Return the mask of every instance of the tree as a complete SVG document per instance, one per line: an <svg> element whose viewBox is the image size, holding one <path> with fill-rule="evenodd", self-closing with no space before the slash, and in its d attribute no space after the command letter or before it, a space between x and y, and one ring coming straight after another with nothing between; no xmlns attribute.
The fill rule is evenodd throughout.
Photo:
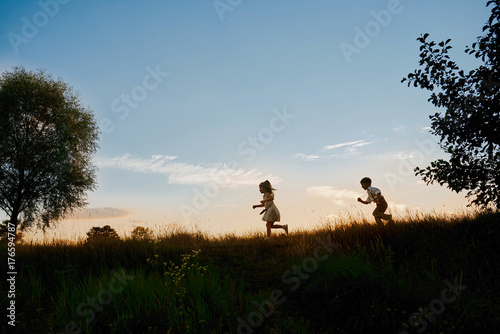
<svg viewBox="0 0 500 334"><path fill-rule="evenodd" d="M0 208L10 216L10 225L17 229L18 217L22 217L22 223L27 226L35 225L44 228L80 207L86 204L86 191L96 189L96 169L91 163L91 158L98 146L98 130L92 111L81 106L79 99L73 89L60 79L56 80L41 70L35 73L16 66L12 72L4 72L0 78Z"/></svg>
<svg viewBox="0 0 500 334"><path fill-rule="evenodd" d="M93 227L86 233L87 235L87 242L96 242L111 241L120 240L120 239L115 229L114 229L108 225L103 226L105 227Z"/></svg>
<svg viewBox="0 0 500 334"><path fill-rule="evenodd" d="M484 34L470 47L466 47L465 52L476 57L483 64L465 74L450 57L448 51L452 48L449 44L450 39L437 44L433 41L429 42L427 33L417 39L420 43L420 68L409 75L401 81L432 92L429 100L434 106L446 109L431 116L431 133L440 137L440 147L450 155L449 161L442 159L433 162L426 168L415 168L416 175L421 177L428 184L436 182L458 192L465 190L469 199L469 205L476 205L481 208L500 208L500 59L500 0L492 0L487 2L486 6L493 4L491 15L483 30Z"/></svg>
<svg viewBox="0 0 500 334"><path fill-rule="evenodd" d="M153 237L153 232L147 227L138 226L134 228L131 233L131 238L134 240L151 240Z"/></svg>

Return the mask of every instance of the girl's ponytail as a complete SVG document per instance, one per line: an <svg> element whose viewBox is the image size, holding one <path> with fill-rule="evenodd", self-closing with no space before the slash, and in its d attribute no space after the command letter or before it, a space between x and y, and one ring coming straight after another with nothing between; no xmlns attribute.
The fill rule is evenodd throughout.
<svg viewBox="0 0 500 334"><path fill-rule="evenodd" d="M270 182L268 180L264 180L266 181L262 182L259 186L265 189L267 192L272 193L273 193L274 189L275 191L276 189L272 187Z"/></svg>

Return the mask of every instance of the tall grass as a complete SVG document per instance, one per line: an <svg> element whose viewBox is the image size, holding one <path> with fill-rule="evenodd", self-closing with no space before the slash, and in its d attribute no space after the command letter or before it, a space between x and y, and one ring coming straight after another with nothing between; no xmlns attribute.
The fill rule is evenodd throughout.
<svg viewBox="0 0 500 334"><path fill-rule="evenodd" d="M208 236L199 232L187 232L181 229L167 231L152 240L127 240L93 243L54 242L46 244L25 244L16 246L16 264L18 268L16 304L17 308L16 329L32 333L62 332L101 333L318 333L416 333L426 324L425 333L465 333L500 328L500 291L499 274L500 242L499 215L476 213L458 216L411 214L399 219L394 226L379 227L362 218L343 217L323 220L315 229L291 232L288 236L276 236L271 241L263 240L262 234ZM440 314L425 314L431 302L440 298L447 281L452 282L456 279L465 288ZM2 280L2 309L7 308L6 285ZM1 246L0 253L6 257L6 248Z"/></svg>

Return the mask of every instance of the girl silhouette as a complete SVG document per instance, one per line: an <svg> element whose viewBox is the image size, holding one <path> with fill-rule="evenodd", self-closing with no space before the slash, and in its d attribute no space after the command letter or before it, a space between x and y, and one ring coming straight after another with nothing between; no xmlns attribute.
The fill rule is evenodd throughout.
<svg viewBox="0 0 500 334"><path fill-rule="evenodd" d="M253 205L253 209L258 207L262 207L266 208L260 214L264 213L262 220L266 221L267 235L266 239L270 238L271 233L271 229L282 228L288 235L288 225L278 225L273 223L280 221L280 213L277 207L274 203L274 195L273 191L276 190L273 188L268 180L267 180L259 184L259 190L263 195L263 199L259 205Z"/></svg>

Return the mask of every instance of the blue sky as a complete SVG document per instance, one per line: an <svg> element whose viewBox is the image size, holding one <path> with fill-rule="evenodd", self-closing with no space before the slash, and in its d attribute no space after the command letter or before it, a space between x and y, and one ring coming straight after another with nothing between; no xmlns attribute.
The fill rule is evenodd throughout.
<svg viewBox="0 0 500 334"><path fill-rule="evenodd" d="M257 185L268 178L276 189L276 203L282 212L282 222L298 228L309 228L316 225L321 218L348 212L370 214L373 208L356 202L357 195L364 195L358 181L369 175L388 200L394 213L415 209L453 212L465 208L464 194L455 194L443 187L425 185L411 172L412 168L445 156L438 147L438 139L429 134L429 115L437 111L427 100L428 93L400 82L403 77L417 68L419 48L416 38L427 32L435 42L452 38L452 56L463 69L470 69L478 64L462 50L475 41L490 13L484 1L458 0L311 1L213 0L175 1L80 1L74 0L10 1L0 2L0 71L7 71L19 65L31 70L42 68L56 77L60 77L79 92L83 104L93 110L103 134L94 163L99 167L98 178L99 188L89 195L89 206L82 215L68 218L62 227L87 230L93 225L110 224L126 232L134 226L196 226L204 232L226 232L265 231L257 211L250 209L262 199Z"/></svg>

